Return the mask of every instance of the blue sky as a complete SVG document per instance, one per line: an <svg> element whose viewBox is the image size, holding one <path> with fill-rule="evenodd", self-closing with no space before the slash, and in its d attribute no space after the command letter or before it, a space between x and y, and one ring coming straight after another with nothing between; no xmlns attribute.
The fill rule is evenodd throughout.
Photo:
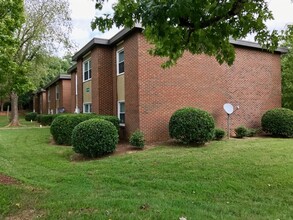
<svg viewBox="0 0 293 220"><path fill-rule="evenodd" d="M117 28L115 28L103 34L98 31L92 31L90 27L90 22L94 17L96 13L94 5L96 1L92 0L69 0L72 14L73 26L73 30L71 36L74 41L77 45L77 49L81 48L94 37L106 38L110 38L119 31ZM269 21L267 24L270 29L275 29L280 30L285 28L287 24L293 24L293 2L290 0L267 0L270 10L272 10L275 20L273 21ZM111 5L117 0L108 0L108 2L104 8L104 12L111 12ZM253 39L247 38L251 41Z"/></svg>

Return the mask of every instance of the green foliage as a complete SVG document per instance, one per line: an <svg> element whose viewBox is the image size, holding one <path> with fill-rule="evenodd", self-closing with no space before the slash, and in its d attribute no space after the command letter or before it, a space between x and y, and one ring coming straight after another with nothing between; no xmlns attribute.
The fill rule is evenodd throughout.
<svg viewBox="0 0 293 220"><path fill-rule="evenodd" d="M263 131L272 135L272 136L283 137L293 137L293 111L289 109L283 108L277 108L267 111L262 117L261 122Z"/></svg>
<svg viewBox="0 0 293 220"><path fill-rule="evenodd" d="M75 126L84 121L95 118L102 119L109 121L116 127L116 128L118 132L119 126L119 119L115 116L109 116L90 114L65 114L59 116L52 122L50 130L52 135L54 139L57 144L66 145L71 145L71 140L72 132Z"/></svg>
<svg viewBox="0 0 293 220"><path fill-rule="evenodd" d="M257 129L251 128L247 128L247 132L246 136L249 137L253 137L260 131Z"/></svg>
<svg viewBox="0 0 293 220"><path fill-rule="evenodd" d="M76 153L80 153L85 156L93 158L107 154L112 153L116 149L116 145L118 142L118 132L114 125L110 122L103 119L91 119L86 121L82 122L75 127L72 133L72 141L73 149Z"/></svg>
<svg viewBox="0 0 293 220"><path fill-rule="evenodd" d="M246 137L248 133L248 129L244 126L240 126L235 129L236 136L237 138L241 138Z"/></svg>
<svg viewBox="0 0 293 220"><path fill-rule="evenodd" d="M6 98L9 93L10 93L10 89L12 82L8 80L11 74L18 70L17 64L14 59L14 55L16 52L20 42L16 37L15 33L17 29L21 27L21 26L24 21L24 4L22 0L9 1L1 0L0 3L0 63L0 98Z"/></svg>
<svg viewBox="0 0 293 220"><path fill-rule="evenodd" d="M37 119L38 114L35 112L28 112L30 113L26 113L25 116L25 120L28 121L36 121Z"/></svg>
<svg viewBox="0 0 293 220"><path fill-rule="evenodd" d="M46 126L50 126L55 118L61 115L59 114L41 114L37 116L37 120L41 125Z"/></svg>
<svg viewBox="0 0 293 220"><path fill-rule="evenodd" d="M213 139L216 140L221 140L225 137L226 133L223 129L217 128L214 129L214 134Z"/></svg>
<svg viewBox="0 0 293 220"><path fill-rule="evenodd" d="M129 143L133 146L137 148L143 148L145 144L144 136L143 132L142 132L138 130L134 132L133 132L131 136L130 135Z"/></svg>
<svg viewBox="0 0 293 220"><path fill-rule="evenodd" d="M210 140L212 140L214 132L215 125L213 117L207 112L196 108L187 107L178 110L172 115L169 124L169 131L170 137L180 141L185 144L194 143L202 144Z"/></svg>
<svg viewBox="0 0 293 220"><path fill-rule="evenodd" d="M293 25L289 25L288 24L287 29L284 33L283 31L284 37L284 42L285 42L283 46L286 46L288 49L288 53L282 55L281 63L282 65L282 105L284 108L288 108L292 110L293 110Z"/></svg>
<svg viewBox="0 0 293 220"><path fill-rule="evenodd" d="M234 48L229 42L229 38L238 39L243 38L252 32L256 34L255 40L266 47L272 50L276 48L278 43L278 35L277 31L270 32L265 23L268 20L272 20L273 16L266 1L231 1L205 0L196 0L176 1L172 0L156 1L146 1L127 0L123 1L119 1L113 6L114 14L103 14L103 16L96 17L92 24L93 29L98 28L101 32L111 28L114 24L118 27L133 27L136 23L140 23L145 28L144 33L149 42L155 46L150 53L157 56L163 56L168 58L168 61L162 66L167 67L174 64L183 54L185 50L194 54L206 54L215 57L219 63L225 62L231 66L235 58L235 53ZM96 0L96 7L99 11L103 9L104 0Z"/></svg>

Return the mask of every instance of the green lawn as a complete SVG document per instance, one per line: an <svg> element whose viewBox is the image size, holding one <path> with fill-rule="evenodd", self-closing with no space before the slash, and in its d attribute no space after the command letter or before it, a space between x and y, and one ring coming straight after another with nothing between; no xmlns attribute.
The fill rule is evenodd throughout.
<svg viewBox="0 0 293 220"><path fill-rule="evenodd" d="M17 129L0 129L0 173L16 178L21 183L17 185L6 185L0 184L0 219L7 217L51 219L110 219L114 220L131 219L178 219L184 216L189 220L194 219L256 219L285 220L293 218L293 139L286 139L258 138L239 140L232 139L228 141L213 142L204 147L196 148L189 148L160 146L147 150L130 154L106 157L102 159L76 162L71 160L74 154L71 147L58 146L50 144L50 135L49 128L30 127Z"/></svg>

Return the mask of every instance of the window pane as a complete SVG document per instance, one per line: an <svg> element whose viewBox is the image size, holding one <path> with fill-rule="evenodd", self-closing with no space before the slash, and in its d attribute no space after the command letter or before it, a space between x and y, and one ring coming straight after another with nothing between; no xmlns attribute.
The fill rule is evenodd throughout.
<svg viewBox="0 0 293 220"><path fill-rule="evenodd" d="M125 113L120 113L120 123L123 123L124 125L125 121Z"/></svg>
<svg viewBox="0 0 293 220"><path fill-rule="evenodd" d="M87 80L88 78L88 71L84 72L84 80Z"/></svg>
<svg viewBox="0 0 293 220"><path fill-rule="evenodd" d="M88 79L91 79L91 69L87 72L89 72L88 75Z"/></svg>
<svg viewBox="0 0 293 220"><path fill-rule="evenodd" d="M124 51L120 51L122 52L119 52L119 63L124 61Z"/></svg>
<svg viewBox="0 0 293 220"><path fill-rule="evenodd" d="M125 102L121 102L119 103L120 105L120 113L125 113Z"/></svg>
<svg viewBox="0 0 293 220"><path fill-rule="evenodd" d="M84 65L84 72L88 71L88 62L85 62Z"/></svg>
<svg viewBox="0 0 293 220"><path fill-rule="evenodd" d="M119 73L123 73L124 71L124 62L120 63L119 64Z"/></svg>

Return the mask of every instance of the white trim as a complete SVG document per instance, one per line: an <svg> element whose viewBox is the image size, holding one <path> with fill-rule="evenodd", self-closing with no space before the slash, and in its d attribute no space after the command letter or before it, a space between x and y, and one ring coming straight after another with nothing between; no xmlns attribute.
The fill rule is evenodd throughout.
<svg viewBox="0 0 293 220"><path fill-rule="evenodd" d="M55 87L55 96L56 100L60 100L60 87L58 83ZM58 98L57 96L58 93ZM58 91L58 92L57 93L57 91Z"/></svg>
<svg viewBox="0 0 293 220"><path fill-rule="evenodd" d="M83 113L92 113L92 103L90 102L87 102L83 103ZM91 105L90 110L90 112L85 112L85 105L87 105L90 104Z"/></svg>
<svg viewBox="0 0 293 220"><path fill-rule="evenodd" d="M120 103L124 103L124 109L125 107L125 100L118 100L117 103L117 115L119 119L120 122L120 113L121 115L120 108ZM119 123L120 126L125 126L125 123ZM124 112L121 113L124 113L124 117L125 115L125 109Z"/></svg>
<svg viewBox="0 0 293 220"><path fill-rule="evenodd" d="M116 51L116 72L117 76L122 75L125 73L125 69L124 70L124 72L119 73L119 53L121 53L123 51L124 52L124 48L120 48L120 49ZM125 66L125 64L125 52L124 54L124 60L123 60ZM124 65L124 69L125 67Z"/></svg>
<svg viewBox="0 0 293 220"><path fill-rule="evenodd" d="M88 74L90 70L91 73L91 76L89 77L87 77L89 78L85 80L84 73L85 73L84 69L85 71L85 63L89 63L90 62L91 64L91 57L89 57L89 58L83 61L82 66L82 76L83 82L86 82L91 80L92 78L92 70L91 72L92 68L90 64L90 69L88 65Z"/></svg>

